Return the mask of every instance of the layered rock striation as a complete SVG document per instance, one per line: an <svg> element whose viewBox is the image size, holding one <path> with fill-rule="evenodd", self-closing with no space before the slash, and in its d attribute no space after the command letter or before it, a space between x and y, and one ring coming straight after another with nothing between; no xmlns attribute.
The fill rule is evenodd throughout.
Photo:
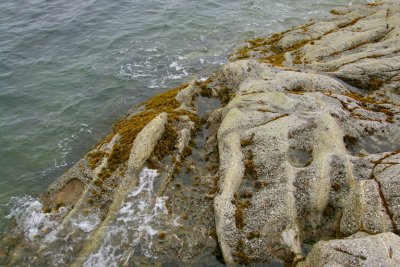
<svg viewBox="0 0 400 267"><path fill-rule="evenodd" d="M53 184L42 197L43 208L52 224L41 228L33 239L28 238L15 226L13 237L7 237L1 242L6 252L1 259L5 264L16 265L28 262L34 264L93 266L106 262L127 266L168 263L172 264L249 265L256 264L280 266L400 266L400 89L400 2L384 1L371 4L335 9L326 18L299 26L267 38L256 38L231 56L231 61L215 72L208 80L184 85L152 98L114 126L113 132Z"/></svg>

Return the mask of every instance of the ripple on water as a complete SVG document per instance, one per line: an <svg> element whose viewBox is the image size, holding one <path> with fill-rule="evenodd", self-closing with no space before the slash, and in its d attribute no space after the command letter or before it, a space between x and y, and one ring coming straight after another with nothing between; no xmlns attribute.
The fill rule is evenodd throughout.
<svg viewBox="0 0 400 267"><path fill-rule="evenodd" d="M12 197L9 204L11 212L6 217L9 219L14 219L16 224L14 231L19 232L24 234L26 238L32 241L41 234L46 231L47 231L55 226L55 222L50 219L50 215L42 212L43 205L41 204L39 200L30 196L25 196L21 197Z"/></svg>

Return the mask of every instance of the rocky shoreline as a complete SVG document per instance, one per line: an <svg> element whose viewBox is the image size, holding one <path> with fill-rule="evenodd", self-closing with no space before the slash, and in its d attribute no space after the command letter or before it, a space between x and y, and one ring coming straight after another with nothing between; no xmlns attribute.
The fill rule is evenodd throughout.
<svg viewBox="0 0 400 267"><path fill-rule="evenodd" d="M17 217L11 233L0 242L0 265L60 266L134 266L172 264L203 266L235 265L290 266L394 266L400 265L400 179L400 2L385 1L360 6L355 5L334 10L324 19L307 23L267 38L256 38L231 56L231 61L218 70L205 81L194 81L151 98L138 109L117 123L110 134L74 166L52 184L41 198L44 219L36 227L36 233L28 237Z"/></svg>

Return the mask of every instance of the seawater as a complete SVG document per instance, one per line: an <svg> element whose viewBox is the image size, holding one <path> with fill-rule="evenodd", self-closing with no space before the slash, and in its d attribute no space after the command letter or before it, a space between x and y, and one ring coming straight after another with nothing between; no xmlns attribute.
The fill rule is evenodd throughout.
<svg viewBox="0 0 400 267"><path fill-rule="evenodd" d="M1 0L0 5L0 232L4 231L9 218L18 217L26 224L34 223L27 233L28 239L41 227L51 227L51 223L40 213L41 205L35 197L50 183L66 170L109 132L113 123L136 104L156 93L190 80L204 77L226 61L226 55L242 44L247 39L272 33L323 15L332 8L350 4L349 0L240 0L208 0L200 1L178 0L115 0L111 1L101 0ZM21 210L31 211L31 218L24 215Z"/></svg>

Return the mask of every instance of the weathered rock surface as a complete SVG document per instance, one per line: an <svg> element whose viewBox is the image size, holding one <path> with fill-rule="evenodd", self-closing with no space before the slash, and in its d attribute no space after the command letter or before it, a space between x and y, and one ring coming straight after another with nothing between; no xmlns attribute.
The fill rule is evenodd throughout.
<svg viewBox="0 0 400 267"><path fill-rule="evenodd" d="M297 264L298 267L315 266L315 267L324 266L399 266L400 262L400 238L396 235L392 233L383 233L378 235L370 236L363 234L357 234L348 238L340 240L320 241L314 246L306 261Z"/></svg>
<svg viewBox="0 0 400 267"><path fill-rule="evenodd" d="M214 78L214 90L224 91L227 83L232 99L221 111L223 119L218 131L221 179L220 188L221 193L214 200L218 238L226 263L239 263L276 261L291 262L295 254L299 260L303 256L302 246L306 243L312 243L321 239L334 239L338 235L350 235L358 231L364 231L373 234L397 230L396 216L397 203L388 201L391 197L376 174L377 166L398 153L400 133L398 117L394 114L398 109L397 102L364 101L367 97L356 94L351 88L331 77L310 73L303 73L277 68L253 61L240 60L226 65ZM398 175L397 160L391 160L390 170ZM391 189L391 194L398 190L392 178L387 184Z"/></svg>
<svg viewBox="0 0 400 267"><path fill-rule="evenodd" d="M398 73L400 68L400 9L399 2L395 1L384 1L367 5L356 5L352 7L342 8L332 11L330 16L321 21L313 21L276 35L269 39L257 39L249 41L249 47L236 54L236 58L254 57L278 66L297 67L303 67L328 74L341 79L356 87L368 90L387 89L380 92L398 100L398 91L400 80Z"/></svg>
<svg viewBox="0 0 400 267"><path fill-rule="evenodd" d="M367 5L342 8L333 11L324 20L310 22L269 38L257 38L233 55L233 61L223 66L207 80L176 88L147 101L140 112L129 115L115 126L112 133L52 185L42 197L48 226L38 226L38 233L33 240L22 236L7 237L1 244L6 252L0 259L8 265L22 265L28 262L32 265L59 265L90 266L106 263L128 266L162 264L219 264L215 256L228 265L270 264L292 266L398 266L400 259L400 151L400 6L399 1L386 1ZM212 114L207 115L205 107L211 104ZM217 96L221 101L223 107L218 106Z"/></svg>
<svg viewBox="0 0 400 267"><path fill-rule="evenodd" d="M397 78L400 74L398 55L400 47L400 7L397 1L352 7L333 12L331 16L321 22L312 22L266 39L250 40L248 49L241 49L233 58L240 59L226 65L213 76L209 86L215 93L225 97L227 105L219 111L222 115L222 122L218 132L218 139L220 158L220 194L215 197L214 202L218 238L226 263L250 263L277 261L287 264L301 260L306 254L306 249L319 240L330 240L351 235L360 231L373 235L388 232L398 233L398 199L400 170L398 156L400 151L399 96L400 85ZM381 261L393 266L386 253L377 253L369 263ZM322 258L311 256L310 266L326 266ZM351 265L369 266L362 263L353 261ZM254 60L242 60L249 57Z"/></svg>

